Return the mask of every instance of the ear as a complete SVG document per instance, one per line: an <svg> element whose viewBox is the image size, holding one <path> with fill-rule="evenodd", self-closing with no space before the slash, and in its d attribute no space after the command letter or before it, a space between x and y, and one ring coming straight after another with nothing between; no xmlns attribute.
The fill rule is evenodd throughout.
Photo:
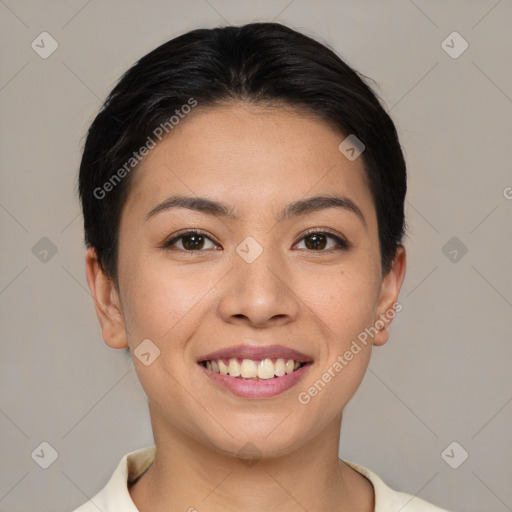
<svg viewBox="0 0 512 512"><path fill-rule="evenodd" d="M96 312L101 326L103 339L109 347L118 349L128 347L126 332L120 299L118 292L111 278L106 275L101 267L94 248L88 248L86 254L86 274L89 287L94 300Z"/></svg>
<svg viewBox="0 0 512 512"><path fill-rule="evenodd" d="M399 245L392 263L390 271L383 277L380 295L377 307L377 314L374 325L378 330L373 339L373 346L379 346L384 345L388 340L389 336L388 327L393 319L397 312L401 310L401 305L397 306L399 293L405 277L406 267L406 252L403 245Z"/></svg>

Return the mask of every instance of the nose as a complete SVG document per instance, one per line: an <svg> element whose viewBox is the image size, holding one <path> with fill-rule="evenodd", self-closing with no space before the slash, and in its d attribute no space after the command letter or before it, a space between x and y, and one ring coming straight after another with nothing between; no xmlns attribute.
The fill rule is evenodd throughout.
<svg viewBox="0 0 512 512"><path fill-rule="evenodd" d="M271 250L265 249L259 257L250 264L236 254L234 256L234 263L231 271L228 275L225 286L218 304L218 311L224 321L230 323L246 324L255 328L283 325L296 320L300 310L300 301L293 289L293 285L290 273L284 268L284 264L271 254Z"/></svg>

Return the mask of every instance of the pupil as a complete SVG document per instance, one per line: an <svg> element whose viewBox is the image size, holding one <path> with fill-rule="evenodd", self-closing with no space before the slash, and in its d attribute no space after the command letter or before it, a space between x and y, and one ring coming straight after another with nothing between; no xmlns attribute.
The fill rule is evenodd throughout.
<svg viewBox="0 0 512 512"><path fill-rule="evenodd" d="M204 243L204 239L203 235L197 234L193 234L195 235L189 235L183 238L183 244L186 249L193 250L201 249ZM195 242L190 243L188 242L193 239L195 240Z"/></svg>
<svg viewBox="0 0 512 512"><path fill-rule="evenodd" d="M316 250L325 248L326 242L326 237L325 235L317 234L311 234L313 235L308 235L306 238L306 245L308 249L312 249ZM312 243L308 243L308 241L313 241Z"/></svg>

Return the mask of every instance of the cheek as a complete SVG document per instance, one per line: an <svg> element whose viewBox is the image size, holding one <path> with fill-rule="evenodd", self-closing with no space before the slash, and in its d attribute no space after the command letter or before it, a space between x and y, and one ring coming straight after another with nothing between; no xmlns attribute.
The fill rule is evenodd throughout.
<svg viewBox="0 0 512 512"><path fill-rule="evenodd" d="M123 305L130 344L135 346L146 337L150 339L162 350L179 349L181 340L186 341L187 333L191 326L202 313L203 306L209 299L208 291L213 287L215 280L210 283L208 275L202 274L190 268L176 266L171 268L156 261L152 261L151 257L141 257L138 264L135 260L123 267L125 301Z"/></svg>
<svg viewBox="0 0 512 512"><path fill-rule="evenodd" d="M316 276L314 280L315 286L304 287L303 298L314 308L315 312L328 326L334 335L339 335L340 339L346 341L346 337L356 334L358 330L364 329L373 319L375 312L380 289L377 273L370 265L355 265L350 267L347 265L343 270Z"/></svg>

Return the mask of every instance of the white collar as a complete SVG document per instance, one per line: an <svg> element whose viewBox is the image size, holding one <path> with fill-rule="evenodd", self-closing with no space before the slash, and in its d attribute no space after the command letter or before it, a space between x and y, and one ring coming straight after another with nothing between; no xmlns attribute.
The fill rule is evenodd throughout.
<svg viewBox="0 0 512 512"><path fill-rule="evenodd" d="M88 502L77 509L73 512L97 512L98 508L103 512L117 512L121 510L125 512L139 512L132 500L127 487L144 473L153 462L157 448L153 445L128 453L124 455L106 486ZM367 468L348 461L343 461L348 465L368 479L372 483L375 494L375 512L447 512L446 510L438 508L412 495L395 491L386 485L380 477Z"/></svg>

